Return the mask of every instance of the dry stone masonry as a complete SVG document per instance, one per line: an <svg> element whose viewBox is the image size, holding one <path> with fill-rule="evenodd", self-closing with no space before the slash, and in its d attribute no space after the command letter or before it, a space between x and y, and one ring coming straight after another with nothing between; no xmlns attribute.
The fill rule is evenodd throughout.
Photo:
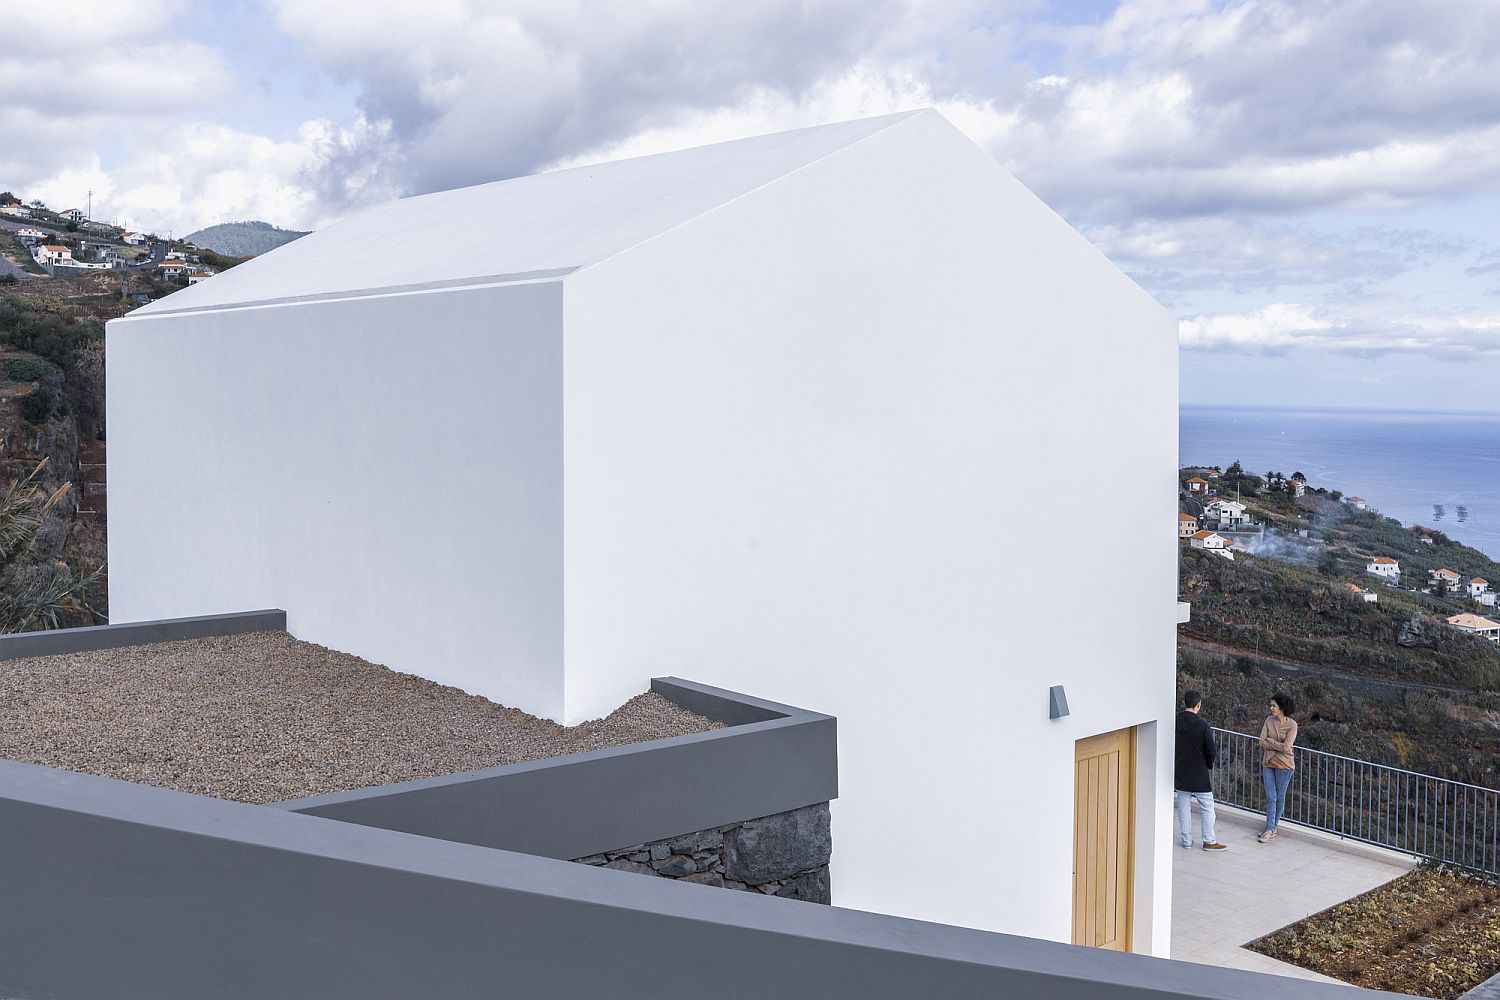
<svg viewBox="0 0 1500 1000"><path fill-rule="evenodd" d="M578 863L720 887L731 888L826 904L831 902L828 864L832 853L829 805L825 802L778 814L576 859Z"/></svg>

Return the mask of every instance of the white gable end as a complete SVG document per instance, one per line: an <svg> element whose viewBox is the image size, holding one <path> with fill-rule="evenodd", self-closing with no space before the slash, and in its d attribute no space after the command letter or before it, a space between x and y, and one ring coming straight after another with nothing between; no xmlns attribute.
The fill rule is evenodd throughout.
<svg viewBox="0 0 1500 1000"><path fill-rule="evenodd" d="M921 112L908 112L535 175L403 199L366 210L227 271L211 284L185 289L140 309L137 314L226 307L261 302L542 277L556 277L607 258Z"/></svg>

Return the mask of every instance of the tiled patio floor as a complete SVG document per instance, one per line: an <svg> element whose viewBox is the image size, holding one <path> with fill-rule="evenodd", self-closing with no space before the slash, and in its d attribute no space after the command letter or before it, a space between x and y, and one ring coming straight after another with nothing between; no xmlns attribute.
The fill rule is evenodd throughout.
<svg viewBox="0 0 1500 1000"><path fill-rule="evenodd" d="M1194 846L1190 851L1174 847L1173 888L1172 959L1329 982L1334 980L1249 951L1241 946L1261 936L1377 886L1412 869L1413 864L1393 854L1346 843L1283 823L1278 840L1264 846L1255 839L1264 825L1260 816L1220 806L1217 815L1217 836L1230 850L1214 853L1202 852L1197 840L1197 810L1193 810Z"/></svg>

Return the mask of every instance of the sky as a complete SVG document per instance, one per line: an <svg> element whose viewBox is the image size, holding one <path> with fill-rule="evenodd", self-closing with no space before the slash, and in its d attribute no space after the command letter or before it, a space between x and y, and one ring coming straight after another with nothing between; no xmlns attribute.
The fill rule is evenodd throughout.
<svg viewBox="0 0 1500 1000"><path fill-rule="evenodd" d="M97 219L178 235L222 221L260 219L288 228L317 228L383 200L567 166L920 107L935 107L1036 192L1179 318L1182 402L1500 411L1500 3L1493 0L999 0L420 0L128 0L58 5L0 0L8 31L0 62L0 188L58 209L89 206Z"/></svg>

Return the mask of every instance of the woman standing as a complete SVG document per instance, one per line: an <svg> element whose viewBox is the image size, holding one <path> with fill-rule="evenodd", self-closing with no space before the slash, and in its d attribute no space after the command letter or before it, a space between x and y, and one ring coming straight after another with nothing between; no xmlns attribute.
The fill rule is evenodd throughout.
<svg viewBox="0 0 1500 1000"><path fill-rule="evenodd" d="M1258 836L1259 843L1268 843L1276 838L1278 824L1285 808L1287 791L1295 769L1293 749L1298 730L1297 724L1291 717L1295 710L1293 700L1284 694L1277 691L1270 699L1270 714L1264 721L1259 740L1263 755L1263 777L1267 796L1266 829Z"/></svg>

